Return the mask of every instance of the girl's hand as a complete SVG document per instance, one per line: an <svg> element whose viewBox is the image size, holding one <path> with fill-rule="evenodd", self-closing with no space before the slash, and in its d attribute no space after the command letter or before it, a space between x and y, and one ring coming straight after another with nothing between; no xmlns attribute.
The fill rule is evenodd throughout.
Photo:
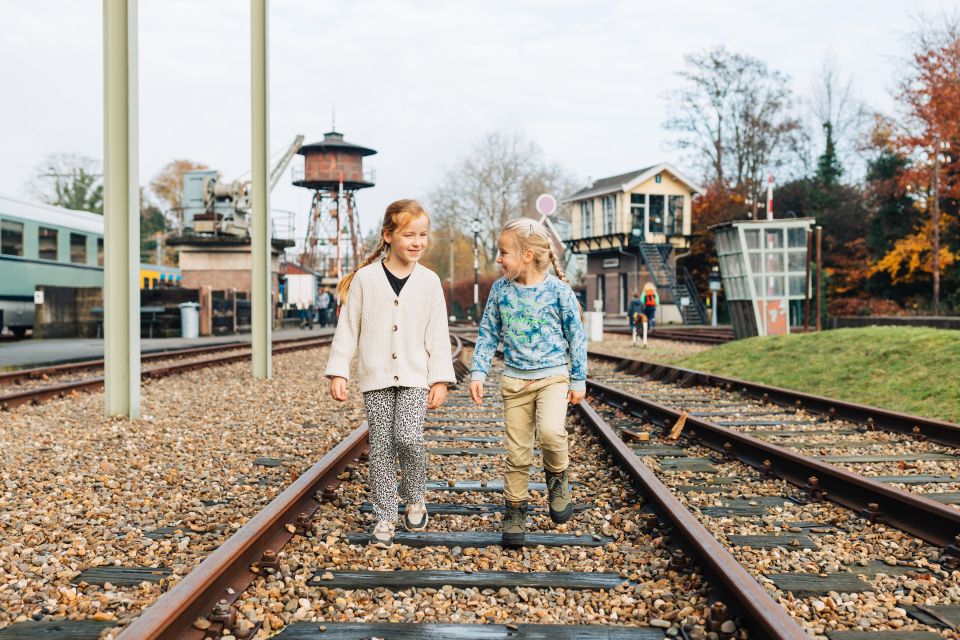
<svg viewBox="0 0 960 640"><path fill-rule="evenodd" d="M483 394L483 381L475 380L470 383L469 389L471 397L475 403L479 405L482 404Z"/></svg>
<svg viewBox="0 0 960 640"><path fill-rule="evenodd" d="M576 405L580 403L584 399L585 395L585 391L576 391L570 390L568 393L568 403Z"/></svg>
<svg viewBox="0 0 960 640"><path fill-rule="evenodd" d="M330 394L333 399L341 402L347 400L347 380L342 377L332 377L330 385Z"/></svg>
<svg viewBox="0 0 960 640"><path fill-rule="evenodd" d="M448 391L446 383L438 382L432 385L429 391L427 401L427 409L435 409L441 406L445 400Z"/></svg>

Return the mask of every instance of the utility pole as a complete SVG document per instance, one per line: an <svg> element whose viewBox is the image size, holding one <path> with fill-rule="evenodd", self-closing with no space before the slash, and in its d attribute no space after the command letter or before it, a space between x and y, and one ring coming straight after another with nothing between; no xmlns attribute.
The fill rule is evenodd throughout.
<svg viewBox="0 0 960 640"><path fill-rule="evenodd" d="M454 284L455 280L454 277L455 259L454 252L455 248L456 236L451 232L450 238L449 255L449 294L450 306L449 315L450 317L454 316Z"/></svg>
<svg viewBox="0 0 960 640"><path fill-rule="evenodd" d="M815 302L815 327L817 332L822 331L821 295L822 297L822 227L818 225L815 230L816 246L816 279Z"/></svg>
<svg viewBox="0 0 960 640"><path fill-rule="evenodd" d="M475 322L479 325L480 318L479 315L479 242L480 222L478 218L472 219L472 228L474 239L474 257L473 264L474 272L473 295L473 314Z"/></svg>
<svg viewBox="0 0 960 640"><path fill-rule="evenodd" d="M810 262L813 231L808 228L806 232L805 275L804 302L804 333L807 333L809 329L810 311Z"/></svg>
<svg viewBox="0 0 960 640"><path fill-rule="evenodd" d="M272 374L272 326L274 311L272 298L271 251L271 236L269 210L268 129L268 0L251 0L251 127L252 131L251 226L252 281L251 290L251 328L252 371L255 378L270 379Z"/></svg>
<svg viewBox="0 0 960 640"><path fill-rule="evenodd" d="M140 416L140 342L139 243L138 116L138 0L106 0L103 4L104 142L104 179L103 190L104 216L104 416L125 416L132 420Z"/></svg>
<svg viewBox="0 0 960 640"><path fill-rule="evenodd" d="M935 316L939 315L940 309L940 240L939 219L940 215L939 202L940 198L939 191L939 178L941 143L939 135L934 134L934 160L932 184L933 188L933 212L932 216L933 232L933 312Z"/></svg>

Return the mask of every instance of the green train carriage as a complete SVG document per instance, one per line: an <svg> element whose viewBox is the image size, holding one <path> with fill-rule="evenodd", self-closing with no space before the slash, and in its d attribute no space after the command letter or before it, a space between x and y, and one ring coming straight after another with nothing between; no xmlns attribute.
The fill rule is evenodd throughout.
<svg viewBox="0 0 960 640"><path fill-rule="evenodd" d="M41 204L35 204L0 196L0 324L21 337L34 325L34 292L40 285L70 287L103 287L103 218L97 214Z"/></svg>

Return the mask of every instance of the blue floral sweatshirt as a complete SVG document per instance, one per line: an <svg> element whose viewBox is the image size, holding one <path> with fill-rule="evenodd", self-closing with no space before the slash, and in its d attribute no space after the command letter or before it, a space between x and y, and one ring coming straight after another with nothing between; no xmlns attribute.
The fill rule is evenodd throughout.
<svg viewBox="0 0 960 640"><path fill-rule="evenodd" d="M479 336L474 352L471 368L471 380L485 380L493 357L502 338L505 366L504 375L524 379L538 379L558 374L570 376L570 390L584 390L587 371L586 338L576 297L570 286L549 273L543 282L536 285L521 285L505 278L498 279L492 286L479 328ZM570 366L568 371L568 349Z"/></svg>

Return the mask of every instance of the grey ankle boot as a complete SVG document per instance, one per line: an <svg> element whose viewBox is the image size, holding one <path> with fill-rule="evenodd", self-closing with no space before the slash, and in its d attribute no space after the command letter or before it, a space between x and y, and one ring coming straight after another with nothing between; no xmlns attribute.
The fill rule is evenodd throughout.
<svg viewBox="0 0 960 640"><path fill-rule="evenodd" d="M548 488L549 511L551 519L558 524L564 523L570 520L573 514L573 504L568 479L568 470L556 474L545 470L547 488Z"/></svg>
<svg viewBox="0 0 960 640"><path fill-rule="evenodd" d="M516 502L505 500L505 510L503 519L502 534L502 546L505 548L523 547L526 520L527 502L523 501Z"/></svg>

